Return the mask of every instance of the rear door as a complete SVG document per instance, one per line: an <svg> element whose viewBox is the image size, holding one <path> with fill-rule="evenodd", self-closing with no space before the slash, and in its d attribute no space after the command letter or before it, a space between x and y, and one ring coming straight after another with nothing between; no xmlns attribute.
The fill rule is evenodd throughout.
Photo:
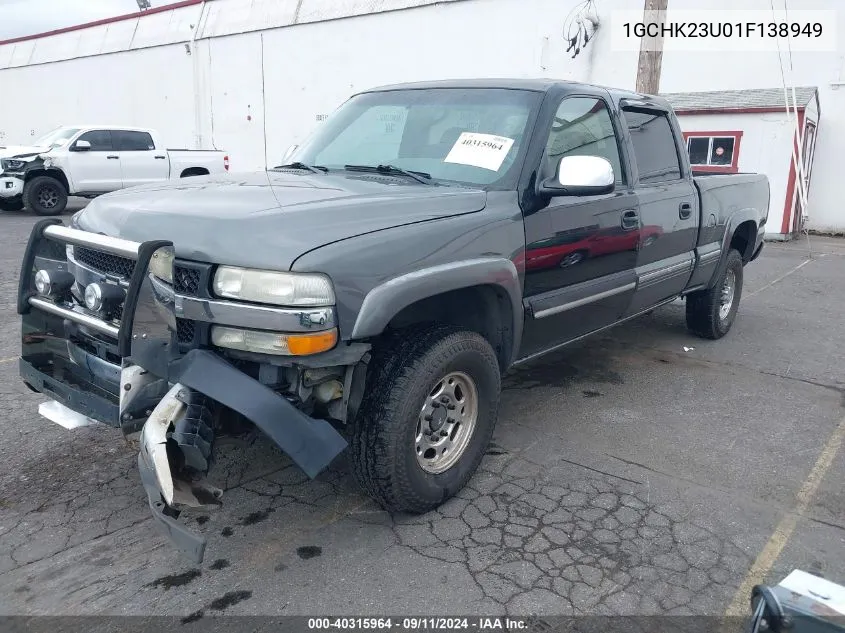
<svg viewBox="0 0 845 633"><path fill-rule="evenodd" d="M75 193L102 193L119 189L123 186L120 159L113 145L112 134L111 130L91 130L82 134L69 149L68 162L71 174L71 179L75 184ZM80 141L87 141L91 146L89 150L83 151L77 151L76 144Z"/></svg>
<svg viewBox="0 0 845 633"><path fill-rule="evenodd" d="M632 167L635 172L635 190L638 202L641 225L638 235L636 272L638 281L636 293L626 314L634 314L681 292L687 286L692 270L699 225L699 201L688 170L688 163L681 158L682 144L668 111L652 105L647 107L623 106L622 113L633 154Z"/></svg>
<svg viewBox="0 0 845 633"><path fill-rule="evenodd" d="M572 95L557 99L549 117L552 121L547 132L537 135L546 141L537 178L544 178L554 174L561 157L586 154L605 158L611 163L616 179L615 191L609 194L590 196L561 196L528 204L523 209L527 245L524 258L527 313L521 356L525 357L566 342L615 322L627 308L634 290L638 229L637 198L630 186L618 140L619 128L605 95Z"/></svg>
<svg viewBox="0 0 845 633"><path fill-rule="evenodd" d="M149 132L129 130L114 130L113 135L120 159L124 187L128 187L167 180L169 176L169 163L167 159L167 150L156 148L153 138Z"/></svg>

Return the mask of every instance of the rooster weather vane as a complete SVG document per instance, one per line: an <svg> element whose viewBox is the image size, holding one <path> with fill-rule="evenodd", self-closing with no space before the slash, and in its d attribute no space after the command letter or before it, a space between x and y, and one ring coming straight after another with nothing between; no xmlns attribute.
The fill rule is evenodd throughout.
<svg viewBox="0 0 845 633"><path fill-rule="evenodd" d="M599 22L595 6L595 0L586 0L572 9L565 20L563 29L564 37L568 43L567 52L572 52L573 60L584 49L595 34L599 26Z"/></svg>

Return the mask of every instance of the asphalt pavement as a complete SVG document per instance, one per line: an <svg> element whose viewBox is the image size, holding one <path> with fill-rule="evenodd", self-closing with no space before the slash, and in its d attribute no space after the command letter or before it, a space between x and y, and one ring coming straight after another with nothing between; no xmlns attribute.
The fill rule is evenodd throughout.
<svg viewBox="0 0 845 633"><path fill-rule="evenodd" d="M211 478L226 490L221 511L191 514L185 522L210 537L205 562L198 567L178 556L154 528L136 469L137 449L116 430L100 425L68 431L37 416L36 407L45 398L28 390L18 378L19 320L15 312L15 292L23 248L35 217L24 213L0 213L0 597L0 614L98 614L175 615L194 620L214 614L293 615L318 614L681 614L718 615L747 606L745 592L756 581L776 582L796 567L845 583L845 453L837 448L844 431L845 240L812 238L812 260L804 241L767 245L760 259L747 267L742 303L732 332L720 341L703 341L685 331L682 304L675 304L508 374L493 446L466 490L436 511L422 516L390 516L358 490L343 458L312 482L266 441L223 443Z"/></svg>

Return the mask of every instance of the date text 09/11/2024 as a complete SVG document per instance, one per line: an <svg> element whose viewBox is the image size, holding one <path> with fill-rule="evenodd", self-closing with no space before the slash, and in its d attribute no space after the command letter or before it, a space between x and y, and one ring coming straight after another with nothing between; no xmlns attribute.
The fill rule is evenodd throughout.
<svg viewBox="0 0 845 633"><path fill-rule="evenodd" d="M466 630L511 630L527 629L528 625L525 620L517 618L485 617L406 617L402 618L330 617L323 618L308 618L308 630L416 630L429 631Z"/></svg>

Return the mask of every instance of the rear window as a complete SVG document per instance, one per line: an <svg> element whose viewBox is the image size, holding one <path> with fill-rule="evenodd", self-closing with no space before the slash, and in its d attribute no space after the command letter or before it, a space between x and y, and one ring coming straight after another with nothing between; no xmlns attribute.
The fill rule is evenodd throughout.
<svg viewBox="0 0 845 633"><path fill-rule="evenodd" d="M118 151L147 151L155 149L154 143L150 134L146 132L121 130L113 132L115 145Z"/></svg>
<svg viewBox="0 0 845 633"><path fill-rule="evenodd" d="M623 108L624 114L632 143L639 174L639 182L645 184L652 184L681 179L680 159L672 130L667 115L661 111L629 108Z"/></svg>

